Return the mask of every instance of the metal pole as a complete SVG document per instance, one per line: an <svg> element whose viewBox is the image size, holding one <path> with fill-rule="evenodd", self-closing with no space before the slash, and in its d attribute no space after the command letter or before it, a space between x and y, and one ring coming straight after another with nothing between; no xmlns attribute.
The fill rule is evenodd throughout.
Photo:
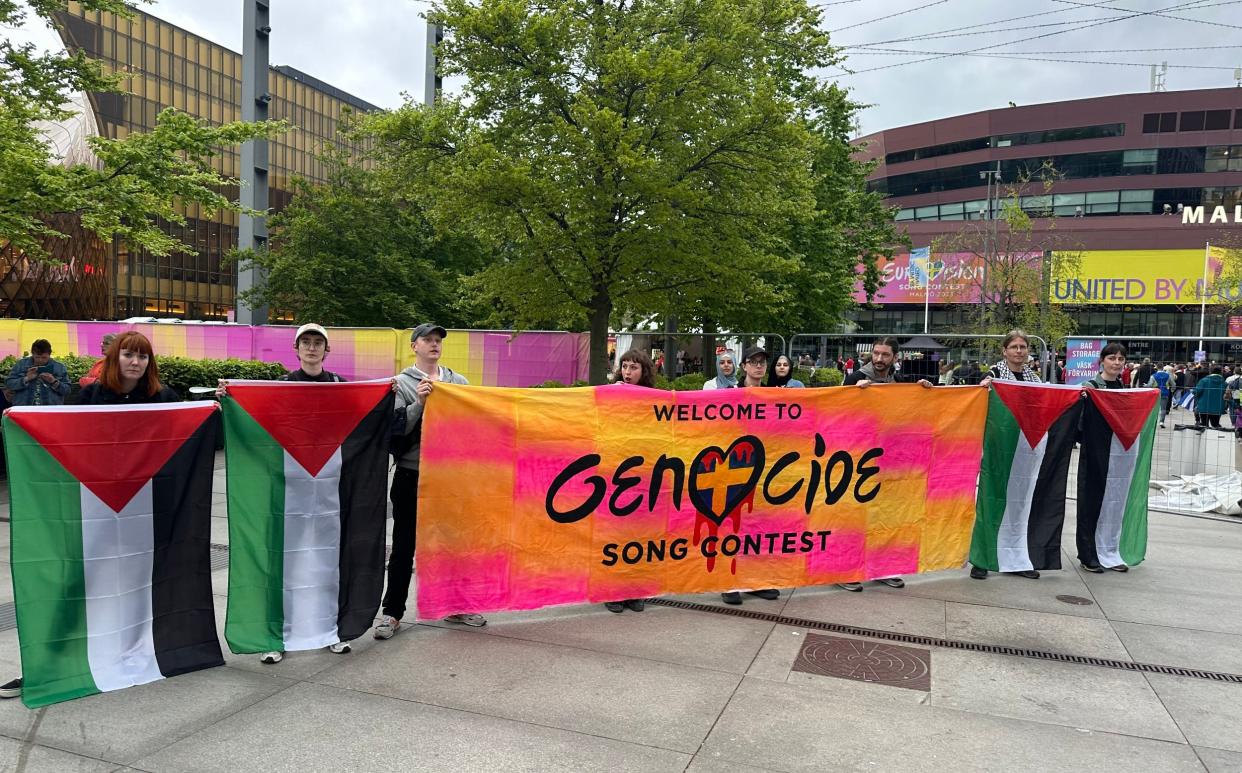
<svg viewBox="0 0 1242 773"><path fill-rule="evenodd" d="M1210 241L1205 243L1205 248L1203 270L1203 279L1200 287L1201 303L1201 316L1199 334L1199 347L1197 351L1203 351L1203 340L1205 332L1206 301L1207 293L1207 282L1210 252Z"/></svg>
<svg viewBox="0 0 1242 773"><path fill-rule="evenodd" d="M243 62L241 104L242 121L266 121L272 96L268 91L269 67L269 0L245 0L243 19ZM246 141L242 146L240 168L240 203L249 210L264 214L269 208L268 168L269 162L268 140L264 139ZM264 306L253 306L241 298L242 294L263 284L265 280L262 270L255 265L238 269L236 312L236 321L245 324L261 325L267 323L268 309ZM268 235L265 214L251 215L243 213L239 220L238 249L261 251L266 247Z"/></svg>
<svg viewBox="0 0 1242 773"><path fill-rule="evenodd" d="M931 274L931 248L929 245L925 261L924 271L925 285L925 303L923 332L925 335L929 333L929 313Z"/></svg>

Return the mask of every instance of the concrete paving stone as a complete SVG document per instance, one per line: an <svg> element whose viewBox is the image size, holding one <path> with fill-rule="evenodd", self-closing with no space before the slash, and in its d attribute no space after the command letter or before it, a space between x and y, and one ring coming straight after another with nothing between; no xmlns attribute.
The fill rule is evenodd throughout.
<svg viewBox="0 0 1242 773"><path fill-rule="evenodd" d="M949 602L947 606L947 638L996 645L1043 650L1108 659L1129 660L1130 656L1107 620L1092 619L1065 614L1058 614Z"/></svg>
<svg viewBox="0 0 1242 773"><path fill-rule="evenodd" d="M1143 674L1091 666L1040 661L1025 658L950 650L934 650L932 657L932 705L957 710L1185 743L1185 739Z"/></svg>
<svg viewBox="0 0 1242 773"><path fill-rule="evenodd" d="M783 682L788 679L793 662L805 643L806 630L778 624L769 635L763 646L746 672L746 676Z"/></svg>
<svg viewBox="0 0 1242 773"><path fill-rule="evenodd" d="M1112 626L1133 659L1139 662L1242 674L1242 635L1200 631L1187 629L1119 622L1113 622Z"/></svg>
<svg viewBox="0 0 1242 773"><path fill-rule="evenodd" d="M740 679L740 675L606 654L428 626L418 626L372 649L365 658L353 658L311 679L319 683L552 726L567 730L687 752L695 752ZM407 673L418 678L394 679L392 675Z"/></svg>
<svg viewBox="0 0 1242 773"><path fill-rule="evenodd" d="M1154 674L1147 674L1147 679L1190 743L1229 751L1242 752L1242 685Z"/></svg>
<svg viewBox="0 0 1242 773"><path fill-rule="evenodd" d="M697 755L782 771L892 771L938 773L994 773L997 769L1024 770L1158 770L1164 773L1202 773L1203 769L1188 745L924 706L898 706L863 697L849 705L826 705L812 687L746 678Z"/></svg>
<svg viewBox="0 0 1242 773"><path fill-rule="evenodd" d="M938 599L944 601L1087 617L1104 618L1104 613L1095 605L1075 606L1056 600L1057 595L1069 595L1091 598L1091 593L1073 569L1043 572L1040 579L1032 580L1010 575L991 573L986 580L970 579L967 570L962 569L906 577L907 587L903 590L907 595Z"/></svg>
<svg viewBox="0 0 1242 773"><path fill-rule="evenodd" d="M685 773L784 773L772 768L762 768L749 765L744 765L732 760L728 760L715 756L699 753L692 760Z"/></svg>
<svg viewBox="0 0 1242 773"><path fill-rule="evenodd" d="M609 612L600 605L545 608L531 612L496 614L481 632L529 641L542 642L669 663L687 665L739 674L745 673L774 626L770 623L649 605L643 613L628 611L618 614Z"/></svg>
<svg viewBox="0 0 1242 773"><path fill-rule="evenodd" d="M785 607L792 595L794 589L780 589L780 599L770 601L744 594L742 609L770 614L782 614ZM666 597L671 599L684 602L736 609L735 605L726 604L721 598L721 594L716 592L693 594L674 594Z"/></svg>
<svg viewBox="0 0 1242 773"><path fill-rule="evenodd" d="M834 587L799 588L785 607L784 614L789 617L859 626L874 629L918 635L941 637L945 635L945 603L941 600L906 594L900 589L893 589L868 583L863 592L850 592Z"/></svg>
<svg viewBox="0 0 1242 773"><path fill-rule="evenodd" d="M214 668L127 689L69 701L34 711L27 709L17 700L0 701L0 735L35 742L42 745L119 764L128 764L271 695L289 686L292 682L227 668ZM37 721L39 725L31 738L26 738Z"/></svg>
<svg viewBox="0 0 1242 773"><path fill-rule="evenodd" d="M1236 591L1236 570L1227 583L1208 586L1201 586L1192 591L1181 592L1164 587L1135 583L1113 587L1093 586L1090 593L1111 621L1167 626L1242 635L1242 595Z"/></svg>
<svg viewBox="0 0 1242 773"><path fill-rule="evenodd" d="M82 756L32 743L26 743L20 740L0 737L0 771L20 773L103 773L114 770L118 767L113 763L89 757Z"/></svg>
<svg viewBox="0 0 1242 773"><path fill-rule="evenodd" d="M1242 773L1242 752L1236 752L1200 746L1193 747L1209 773Z"/></svg>
<svg viewBox="0 0 1242 773"><path fill-rule="evenodd" d="M517 772L554 773L633 771L637 773L681 772L691 758L685 754L462 711L303 683L136 762L138 768L155 773L186 773L201 771L229 771L233 773L304 773L309 770L384 771L388 770Z"/></svg>

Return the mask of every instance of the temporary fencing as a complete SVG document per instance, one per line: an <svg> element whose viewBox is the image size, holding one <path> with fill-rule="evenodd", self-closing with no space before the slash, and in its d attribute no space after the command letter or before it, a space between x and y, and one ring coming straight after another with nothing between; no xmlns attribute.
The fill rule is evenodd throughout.
<svg viewBox="0 0 1242 773"><path fill-rule="evenodd" d="M934 380L941 362L947 361L956 365L969 361L978 361L984 370L1000 359L1000 342L1006 336L999 334L967 333L901 334L867 333L800 333L791 337L788 355L796 362L803 354L823 363L835 362L837 358L844 360L851 357L857 361L861 355L869 352L874 341L884 337L895 338L900 344L899 358L905 371ZM1051 361L1046 340L1031 334L1027 339L1038 347L1033 353L1041 374L1051 373ZM980 351L979 341L998 341L994 351ZM946 346L941 340L953 342L956 346Z"/></svg>

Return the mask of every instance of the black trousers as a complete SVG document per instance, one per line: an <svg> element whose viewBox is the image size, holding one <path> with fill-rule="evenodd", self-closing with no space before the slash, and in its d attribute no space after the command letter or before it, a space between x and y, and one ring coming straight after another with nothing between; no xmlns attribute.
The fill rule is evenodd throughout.
<svg viewBox="0 0 1242 773"><path fill-rule="evenodd" d="M387 586L382 605L383 614L401 619L405 613L413 567L416 539L418 481L419 471L397 467L390 490L390 498L393 508L393 526L391 551L387 568Z"/></svg>
<svg viewBox="0 0 1242 773"><path fill-rule="evenodd" d="M1220 428L1221 414L1196 413L1196 423L1201 426L1209 426L1217 428Z"/></svg>

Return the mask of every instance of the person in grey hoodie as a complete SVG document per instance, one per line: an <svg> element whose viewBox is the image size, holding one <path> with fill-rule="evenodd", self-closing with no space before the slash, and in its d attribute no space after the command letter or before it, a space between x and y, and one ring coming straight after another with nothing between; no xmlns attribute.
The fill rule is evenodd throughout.
<svg viewBox="0 0 1242 773"><path fill-rule="evenodd" d="M397 375L395 404L398 415L404 414L404 428L409 447L395 460L397 465L390 491L393 513L392 547L387 568L387 585L382 604L382 617L374 632L375 639L390 639L401 627L401 619L405 612L413 566L416 534L419 465L421 442L421 423L425 402L437 382L467 385L466 378L439 364L447 331L435 323L424 323L413 330L410 346L415 356L415 364ZM447 617L446 621L477 627L485 625L487 620L476 614L460 614Z"/></svg>

